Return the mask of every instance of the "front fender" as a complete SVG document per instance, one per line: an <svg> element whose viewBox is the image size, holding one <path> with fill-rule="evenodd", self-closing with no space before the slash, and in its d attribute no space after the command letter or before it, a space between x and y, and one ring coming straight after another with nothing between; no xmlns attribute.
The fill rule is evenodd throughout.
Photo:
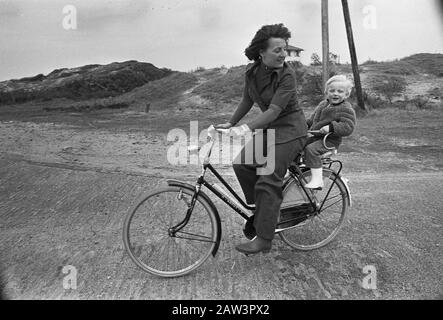
<svg viewBox="0 0 443 320"><path fill-rule="evenodd" d="M216 225L217 231L216 243L211 255L215 256L219 247L221 239L221 220L217 209L212 200L201 190L199 192L199 196L203 196L202 197L209 205L214 212L217 226ZM193 191L195 191L195 187L189 183L174 179L167 179L167 184L170 186L176 186L184 188Z"/></svg>

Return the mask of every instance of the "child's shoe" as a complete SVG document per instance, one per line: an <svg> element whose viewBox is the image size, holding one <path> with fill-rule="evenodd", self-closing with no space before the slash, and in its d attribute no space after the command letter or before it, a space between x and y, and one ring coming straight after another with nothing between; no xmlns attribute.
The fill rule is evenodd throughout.
<svg viewBox="0 0 443 320"><path fill-rule="evenodd" d="M322 168L311 168L311 179L309 183L305 184L305 187L311 189L316 189L321 190L324 186L323 181Z"/></svg>

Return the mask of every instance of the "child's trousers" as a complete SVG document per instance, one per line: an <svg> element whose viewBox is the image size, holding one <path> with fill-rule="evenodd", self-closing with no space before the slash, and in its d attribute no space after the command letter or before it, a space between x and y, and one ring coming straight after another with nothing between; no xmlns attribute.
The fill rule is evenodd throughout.
<svg viewBox="0 0 443 320"><path fill-rule="evenodd" d="M316 169L322 167L322 164L321 155L329 151L323 144L323 138L309 138L307 142L307 144L304 150L305 158L304 156L305 163L307 167Z"/></svg>

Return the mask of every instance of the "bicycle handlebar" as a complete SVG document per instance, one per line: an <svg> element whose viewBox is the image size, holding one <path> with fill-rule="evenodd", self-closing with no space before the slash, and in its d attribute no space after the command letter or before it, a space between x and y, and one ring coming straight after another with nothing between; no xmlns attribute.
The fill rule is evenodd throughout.
<svg viewBox="0 0 443 320"><path fill-rule="evenodd" d="M214 138L217 132L220 133L229 133L230 131L230 129L218 129L216 128L212 125L210 125L208 129L207 138L210 139L212 143L214 142ZM201 147L197 145L192 145L187 148L189 152L198 151L200 151ZM212 149L212 145L211 143L211 147Z"/></svg>
<svg viewBox="0 0 443 320"><path fill-rule="evenodd" d="M221 133L229 133L231 129L215 128L214 125L210 125L208 129L208 138L209 138L213 139L216 133L216 132Z"/></svg>
<svg viewBox="0 0 443 320"><path fill-rule="evenodd" d="M215 128L213 125L210 125L208 129L208 137L211 141L211 144L209 148L208 152L205 157L205 161L208 161L211 153L214 142L214 138L216 134L217 133L222 134L226 134L230 132L230 129ZM332 132L326 133L323 138L323 143L324 147L328 150L333 150L336 148L334 147L328 147L326 143L327 137L333 133ZM188 146L188 151L192 152L193 151L200 151L201 148L197 146L190 146L189 148ZM320 130L309 130L308 133L315 134L321 134Z"/></svg>

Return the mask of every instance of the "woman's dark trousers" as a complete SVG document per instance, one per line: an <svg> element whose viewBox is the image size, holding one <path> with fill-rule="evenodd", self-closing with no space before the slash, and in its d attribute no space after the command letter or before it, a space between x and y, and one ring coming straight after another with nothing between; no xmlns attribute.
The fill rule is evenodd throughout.
<svg viewBox="0 0 443 320"><path fill-rule="evenodd" d="M271 142L267 143L267 134L263 133L260 138L258 134L254 135L244 147L234 161L233 168L245 196L246 202L249 204L255 203L256 208L254 216L254 226L259 237L269 240L273 239L280 209L283 198L283 179L290 164L303 149L306 142L306 137L301 137L288 142L275 144ZM258 147L260 152L256 155L255 151ZM259 174L261 170L265 171L264 174Z"/></svg>

